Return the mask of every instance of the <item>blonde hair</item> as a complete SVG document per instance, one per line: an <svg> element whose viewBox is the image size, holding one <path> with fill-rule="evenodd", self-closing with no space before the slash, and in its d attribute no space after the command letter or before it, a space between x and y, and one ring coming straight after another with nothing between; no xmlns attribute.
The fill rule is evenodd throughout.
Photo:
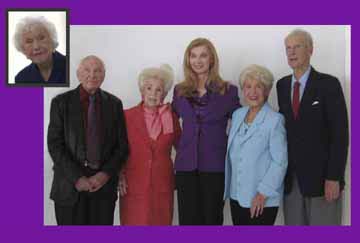
<svg viewBox="0 0 360 243"><path fill-rule="evenodd" d="M239 79L239 83L242 90L246 80L256 80L262 83L267 91L270 91L273 85L274 79L274 77L270 70L263 66L262 66L254 64L247 66L241 73Z"/></svg>
<svg viewBox="0 0 360 243"><path fill-rule="evenodd" d="M138 85L140 90L142 89L144 84L146 80L151 79L158 79L163 81L164 89L166 95L171 88L173 84L174 78L174 73L170 65L166 64L163 64L159 67L153 67L147 68L141 71L138 77Z"/></svg>
<svg viewBox="0 0 360 243"><path fill-rule="evenodd" d="M221 94L225 93L227 87L227 83L220 77L219 70L219 61L218 56L216 50L214 46L208 39L202 38L198 38L191 41L191 42L186 49L184 56L184 60L183 65L185 80L180 83L177 87L177 94L181 96L189 97L193 95L193 94L197 89L197 85L198 81L197 76L192 69L190 63L190 55L193 48L201 46L205 46L208 50L210 54L210 64L208 80L209 88L213 91Z"/></svg>

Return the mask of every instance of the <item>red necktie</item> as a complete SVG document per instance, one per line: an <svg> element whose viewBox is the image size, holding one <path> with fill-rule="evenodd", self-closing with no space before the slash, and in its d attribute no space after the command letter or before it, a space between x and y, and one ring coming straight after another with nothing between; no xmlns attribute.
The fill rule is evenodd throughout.
<svg viewBox="0 0 360 243"><path fill-rule="evenodd" d="M293 110L294 118L297 119L299 110L300 102L300 82L296 81L294 85L293 96L292 102L292 106Z"/></svg>

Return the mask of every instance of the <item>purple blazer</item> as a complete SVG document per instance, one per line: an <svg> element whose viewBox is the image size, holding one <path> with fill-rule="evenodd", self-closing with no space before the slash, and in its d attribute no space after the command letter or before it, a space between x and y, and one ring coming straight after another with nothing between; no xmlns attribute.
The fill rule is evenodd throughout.
<svg viewBox="0 0 360 243"><path fill-rule="evenodd" d="M233 85L229 85L227 92L223 95L212 92L208 89L208 103L203 109L202 116L202 120L197 117L190 99L182 96L178 96L177 91L177 87L175 87L174 92L172 105L174 110L182 121L182 133L177 148L175 163L175 171L189 171L198 170L202 172L223 172L225 165L225 158L227 147L227 137L226 130L228 121L231 117L233 111L240 107L237 87Z"/></svg>

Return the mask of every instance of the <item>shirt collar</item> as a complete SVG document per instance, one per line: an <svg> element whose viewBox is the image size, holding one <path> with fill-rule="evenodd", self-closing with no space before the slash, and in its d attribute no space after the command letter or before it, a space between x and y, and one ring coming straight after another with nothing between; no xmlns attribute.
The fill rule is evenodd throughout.
<svg viewBox="0 0 360 243"><path fill-rule="evenodd" d="M80 98L81 102L87 101L86 102L90 99L89 98L90 94L85 90L81 84L80 85ZM100 95L99 88L94 95L96 96L96 101L100 101L99 100Z"/></svg>
<svg viewBox="0 0 360 243"><path fill-rule="evenodd" d="M296 80L295 76L294 75L293 73L292 78L292 87L293 87L296 81L300 81L300 86L303 87L305 87L310 74L311 68L310 64L309 66L305 72L300 78L299 80Z"/></svg>

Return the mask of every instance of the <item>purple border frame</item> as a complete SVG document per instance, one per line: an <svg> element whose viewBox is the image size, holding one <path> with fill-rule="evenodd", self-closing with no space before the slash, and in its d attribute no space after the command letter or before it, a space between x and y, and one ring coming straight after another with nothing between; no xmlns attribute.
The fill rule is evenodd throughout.
<svg viewBox="0 0 360 243"><path fill-rule="evenodd" d="M1 169L0 183L2 196L0 200L1 240L8 238L13 242L17 242L30 240L36 242L65 242L72 241L100 242L140 242L160 240L176 242L197 241L215 242L226 241L253 241L300 242L316 240L330 242L352 242L358 235L357 203L359 199L354 185L351 192L352 208L351 226L347 227L154 227L49 227L43 225L43 88L9 88L4 85L4 80L0 80L1 144ZM283 1L252 2L237 1L207 2L185 0L177 1L150 1L126 3L114 2L104 0L100 2L34 0L30 1L20 0L2 0L0 10L2 14L0 26L0 58L0 78L4 78L6 53L5 44L5 20L6 8L69 8L71 25L137 24L287 24L340 24L352 25L352 43L358 43L360 32L357 24L358 6L354 3L337 3L323 0L319 1L311 1L305 0L297 2ZM352 126L352 145L356 144L355 135L359 133L357 126ZM356 124L360 121L356 112L351 112L351 123ZM351 82L351 94L359 90L359 82ZM351 154L353 162L357 160L360 152L353 149ZM354 106L360 102L358 96L352 95L351 102ZM352 175L360 169L358 163L352 163ZM357 45L352 45L352 56L359 52ZM352 185L359 183L360 177L352 176ZM352 69L352 77L360 75L358 69ZM357 66L357 59L353 59L352 66Z"/></svg>

